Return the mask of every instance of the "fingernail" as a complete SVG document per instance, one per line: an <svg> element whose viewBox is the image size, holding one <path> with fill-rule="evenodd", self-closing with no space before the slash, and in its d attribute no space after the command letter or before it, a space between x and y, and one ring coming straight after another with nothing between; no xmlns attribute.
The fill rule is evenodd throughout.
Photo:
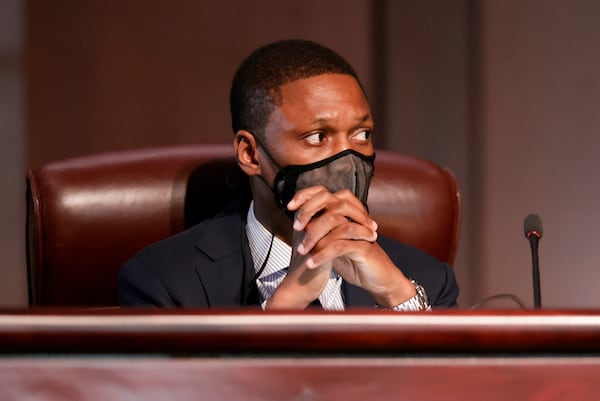
<svg viewBox="0 0 600 401"><path fill-rule="evenodd" d="M296 203L297 202L293 199L289 201L287 205L288 209L294 207Z"/></svg>
<svg viewBox="0 0 600 401"><path fill-rule="evenodd" d="M295 220L293 225L293 229L297 231L299 231L301 227L301 224L299 220Z"/></svg>
<svg viewBox="0 0 600 401"><path fill-rule="evenodd" d="M372 226L374 230L377 230L378 229L378 225L373 219L372 224Z"/></svg>
<svg viewBox="0 0 600 401"><path fill-rule="evenodd" d="M306 264L308 268L313 268L314 266L314 262L313 258L309 258L306 260Z"/></svg>
<svg viewBox="0 0 600 401"><path fill-rule="evenodd" d="M303 244L304 243L300 243L298 247L297 246L297 251L301 254L305 254L305 248Z"/></svg>

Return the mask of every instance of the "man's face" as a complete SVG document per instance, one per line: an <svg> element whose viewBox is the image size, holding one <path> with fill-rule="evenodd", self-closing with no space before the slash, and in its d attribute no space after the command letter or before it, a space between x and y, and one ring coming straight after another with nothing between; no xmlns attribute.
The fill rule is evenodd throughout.
<svg viewBox="0 0 600 401"><path fill-rule="evenodd" d="M282 105L274 110L269 119L265 131L265 144L269 153L280 167L292 164L307 164L322 160L347 149L352 149L365 155L373 154L371 135L373 123L367 101L358 83L352 76L341 74L325 74L284 84L281 88ZM263 158L263 171L267 182L272 182L277 170L276 166L267 167L268 158Z"/></svg>

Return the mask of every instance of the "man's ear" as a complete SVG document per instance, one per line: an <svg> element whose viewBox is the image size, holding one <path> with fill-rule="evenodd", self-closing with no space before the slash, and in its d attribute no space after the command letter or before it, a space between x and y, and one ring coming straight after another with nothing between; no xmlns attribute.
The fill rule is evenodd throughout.
<svg viewBox="0 0 600 401"><path fill-rule="evenodd" d="M248 131L240 130L235 135L233 144L237 162L243 172L249 176L261 175L261 171L259 163L259 154L256 140L253 134Z"/></svg>

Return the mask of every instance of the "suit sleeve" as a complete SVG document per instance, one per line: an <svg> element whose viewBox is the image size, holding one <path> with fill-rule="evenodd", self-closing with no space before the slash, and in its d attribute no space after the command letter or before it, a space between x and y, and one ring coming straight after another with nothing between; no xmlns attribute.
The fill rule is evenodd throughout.
<svg viewBox="0 0 600 401"><path fill-rule="evenodd" d="M439 277L441 281L441 285L436 288L436 293L429 295L432 308L452 308L457 307L457 298L459 294L459 289L453 269L447 264L442 264L443 267L440 272Z"/></svg>
<svg viewBox="0 0 600 401"><path fill-rule="evenodd" d="M398 268L401 270L406 277L416 280L425 290L432 308L446 308L457 307L457 298L459 293L459 289L454 272L451 266L446 263L441 262L435 258L416 248L395 241L381 235L378 241Z"/></svg>
<svg viewBox="0 0 600 401"><path fill-rule="evenodd" d="M125 307L129 306L154 307L175 307L174 302L168 292L158 279L152 276L144 264L134 258L128 261L121 269L119 273L118 280L119 304Z"/></svg>

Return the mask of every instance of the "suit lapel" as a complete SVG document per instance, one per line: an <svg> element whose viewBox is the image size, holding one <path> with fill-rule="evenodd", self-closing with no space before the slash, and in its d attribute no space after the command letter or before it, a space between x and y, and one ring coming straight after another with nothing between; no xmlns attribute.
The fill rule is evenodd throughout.
<svg viewBox="0 0 600 401"><path fill-rule="evenodd" d="M251 256L245 238L243 227L244 221L240 213L218 217L206 222L206 226L196 244L196 249L205 256L204 260L195 267L200 279L208 301L209 307L237 307L241 305L259 303L252 299L255 292L252 286L249 282L253 273Z"/></svg>

